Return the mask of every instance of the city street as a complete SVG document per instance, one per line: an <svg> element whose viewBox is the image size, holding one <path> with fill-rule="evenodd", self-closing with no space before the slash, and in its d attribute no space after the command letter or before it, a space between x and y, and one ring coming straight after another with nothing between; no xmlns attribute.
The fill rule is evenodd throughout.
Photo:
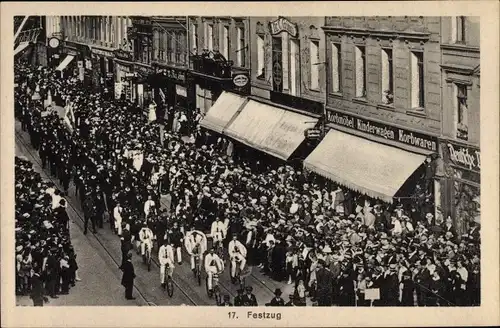
<svg viewBox="0 0 500 328"><path fill-rule="evenodd" d="M134 301L124 300L123 288L120 284L121 272L118 267L121 261L120 239L110 231L108 222L95 236L90 230L87 235L83 235L83 215L81 207L74 193L74 185L70 186L68 199L70 205L67 210L71 220L71 235L78 258L79 272L82 281L78 282L69 295L62 295L57 299L51 299L47 305L167 305L215 305L215 301L208 298L205 287L205 281L199 287L189 267L187 253L183 250L183 265L176 265L174 273L174 293L171 299L159 285L159 268L155 258L150 273L140 257L134 251L133 260L137 277L135 281L134 296L138 298ZM258 302L262 304L267 302L272 298L275 288L281 288L285 296L293 292L293 286L279 283L260 273L258 268L252 268L252 275L246 278L246 284L252 286ZM20 124L16 121L16 156L24 156L35 164L36 171L41 173L42 177L57 183L41 168L39 156L29 143L29 135L21 130ZM227 267L220 279L223 294L229 294L232 300L237 293L238 286L231 283ZM27 297L17 297L17 305L29 305L32 301ZM152 255L157 256L157 246ZM163 207L170 207L164 202Z"/></svg>

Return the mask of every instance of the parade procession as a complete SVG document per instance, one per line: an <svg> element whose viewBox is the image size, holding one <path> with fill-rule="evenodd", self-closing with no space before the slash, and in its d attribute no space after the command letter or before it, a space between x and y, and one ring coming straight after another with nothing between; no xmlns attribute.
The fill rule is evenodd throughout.
<svg viewBox="0 0 500 328"><path fill-rule="evenodd" d="M466 16L401 17L330 17L66 16L16 16L15 22L14 97L15 125L15 211L16 304L26 306L126 305L131 306L231 306L448 307L481 305L481 254L479 109L479 73L479 21ZM454 54L440 52L461 41L460 69L454 69ZM342 34L350 29L367 29L366 36ZM416 45L404 48L405 41Z"/></svg>

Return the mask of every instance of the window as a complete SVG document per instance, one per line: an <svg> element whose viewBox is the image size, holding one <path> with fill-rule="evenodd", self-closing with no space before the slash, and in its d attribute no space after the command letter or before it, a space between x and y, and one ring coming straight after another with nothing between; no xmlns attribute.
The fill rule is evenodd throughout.
<svg viewBox="0 0 500 328"><path fill-rule="evenodd" d="M465 16L460 16L456 17L451 17L451 33L452 43L465 43L466 39L466 20Z"/></svg>
<svg viewBox="0 0 500 328"><path fill-rule="evenodd" d="M423 110L424 106L424 94L423 57L423 52L411 52L411 105L412 109Z"/></svg>
<svg viewBox="0 0 500 328"><path fill-rule="evenodd" d="M331 43L331 61L330 63L332 75L331 78L331 91L334 93L341 93L341 44Z"/></svg>
<svg viewBox="0 0 500 328"><path fill-rule="evenodd" d="M467 141L468 139L468 116L467 93L467 85L456 84L454 85L456 116L455 114L456 136L458 138Z"/></svg>
<svg viewBox="0 0 500 328"><path fill-rule="evenodd" d="M213 51L213 26L212 24L208 24L207 27L206 40L206 44L209 51Z"/></svg>
<svg viewBox="0 0 500 328"><path fill-rule="evenodd" d="M182 61L182 33L180 32L176 32L174 33L175 39L175 62L177 63L181 63Z"/></svg>
<svg viewBox="0 0 500 328"><path fill-rule="evenodd" d="M157 30L154 31L154 36L153 40L154 44L153 46L154 50L154 54L153 56L154 60L158 60L159 58L159 50L160 46L159 45L161 37L161 35L159 31Z"/></svg>
<svg viewBox="0 0 500 328"><path fill-rule="evenodd" d="M290 78L289 76L290 91L290 95L296 96L300 90L300 44L298 39L290 39L289 56L289 70Z"/></svg>
<svg viewBox="0 0 500 328"><path fill-rule="evenodd" d="M273 91L278 92L283 92L283 47L282 36L278 37L272 37L272 71Z"/></svg>
<svg viewBox="0 0 500 328"><path fill-rule="evenodd" d="M364 46L355 46L355 59L356 81L355 79L356 87L356 98L366 98L366 54Z"/></svg>
<svg viewBox="0 0 500 328"><path fill-rule="evenodd" d="M161 30L159 34L158 54L158 59L161 61L165 61L165 31Z"/></svg>
<svg viewBox="0 0 500 328"><path fill-rule="evenodd" d="M192 24L191 35L191 43L192 51L195 53L197 53L198 49L198 25L196 24Z"/></svg>
<svg viewBox="0 0 500 328"><path fill-rule="evenodd" d="M393 80L393 54L391 49L382 49L381 53L382 79L381 87L382 99L382 103L390 105L393 104L394 97Z"/></svg>
<svg viewBox="0 0 500 328"><path fill-rule="evenodd" d="M310 88L313 90L318 90L319 88L319 67L320 63L319 56L319 41L314 40L310 42L310 66L311 64L310 72L311 70L310 77Z"/></svg>
<svg viewBox="0 0 500 328"><path fill-rule="evenodd" d="M168 37L167 38L167 61L170 62L174 62L175 60L174 45L175 41L174 34L172 33L167 33Z"/></svg>
<svg viewBox="0 0 500 328"><path fill-rule="evenodd" d="M238 44L236 52L237 52L237 65L240 67L245 67L246 57L246 52L245 35L245 31L244 27L238 27L237 30L237 36Z"/></svg>
<svg viewBox="0 0 500 328"><path fill-rule="evenodd" d="M257 35L257 78L260 79L265 79L265 51L264 36L262 35Z"/></svg>
<svg viewBox="0 0 500 328"><path fill-rule="evenodd" d="M221 53L227 61L229 58L229 50L230 44L229 27L227 26L223 26L222 41L222 51Z"/></svg>

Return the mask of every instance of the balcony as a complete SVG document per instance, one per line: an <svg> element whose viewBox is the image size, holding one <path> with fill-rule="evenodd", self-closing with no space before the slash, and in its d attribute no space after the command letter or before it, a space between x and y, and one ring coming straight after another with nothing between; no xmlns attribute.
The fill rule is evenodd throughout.
<svg viewBox="0 0 500 328"><path fill-rule="evenodd" d="M231 70L233 66L233 61L228 61L221 55L216 53L207 54L209 53L205 53L200 55L194 55L190 56L190 63L193 71L206 75L218 78L227 79L231 79Z"/></svg>

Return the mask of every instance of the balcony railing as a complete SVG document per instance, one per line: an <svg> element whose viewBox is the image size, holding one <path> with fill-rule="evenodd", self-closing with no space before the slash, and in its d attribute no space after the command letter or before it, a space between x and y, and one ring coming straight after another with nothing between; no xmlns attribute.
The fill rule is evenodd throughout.
<svg viewBox="0 0 500 328"><path fill-rule="evenodd" d="M201 55L191 55L190 60L193 70L200 73L220 78L231 78L231 69L233 65L233 61L228 61L221 55L215 54L212 58L207 54L203 54Z"/></svg>

